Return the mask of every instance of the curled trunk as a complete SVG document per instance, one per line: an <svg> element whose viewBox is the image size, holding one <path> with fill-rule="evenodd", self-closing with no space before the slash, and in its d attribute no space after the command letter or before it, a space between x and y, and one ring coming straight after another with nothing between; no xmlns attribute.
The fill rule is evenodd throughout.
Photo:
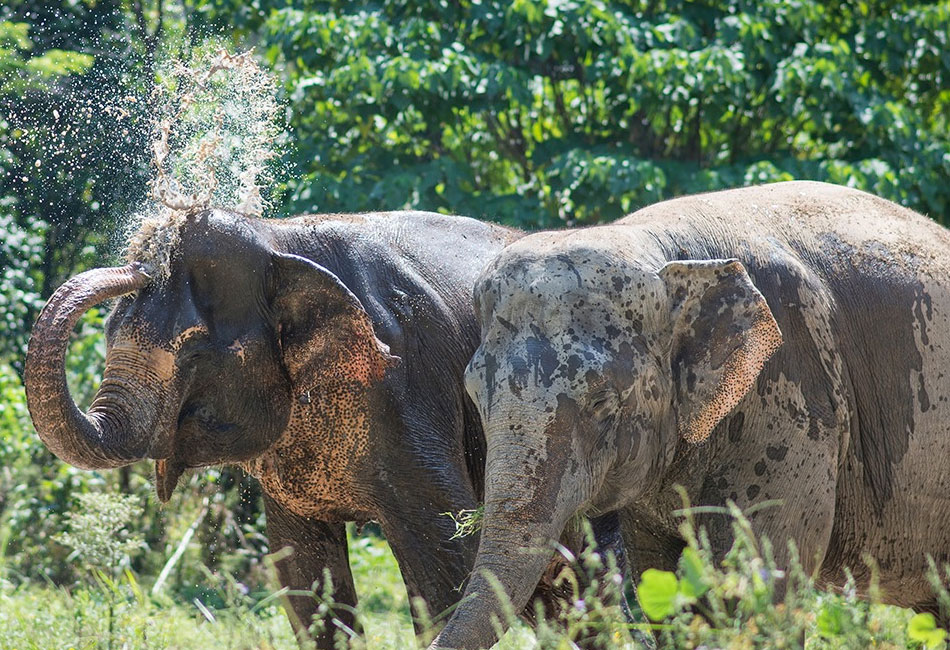
<svg viewBox="0 0 950 650"><path fill-rule="evenodd" d="M65 283L54 293L41 313L34 327L26 358L24 380L29 410L39 436L50 450L63 461L84 469L102 469L123 466L147 457L151 441L151 431L130 430L128 420L137 405L125 403L132 395L106 397L101 387L88 414L81 412L70 396L65 375L65 357L72 329L84 312L100 302L132 292L145 286L150 278L134 264L123 267L94 269L76 276Z"/></svg>

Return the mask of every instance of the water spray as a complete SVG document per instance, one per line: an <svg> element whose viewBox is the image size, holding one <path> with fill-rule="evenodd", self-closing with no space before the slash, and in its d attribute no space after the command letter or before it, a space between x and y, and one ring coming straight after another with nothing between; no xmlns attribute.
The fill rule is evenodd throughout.
<svg viewBox="0 0 950 650"><path fill-rule="evenodd" d="M250 51L238 54L219 51L198 56L190 65L177 60L166 68L152 94L152 104L158 107L151 147L153 176L149 184L149 200L146 209L132 222L126 253L127 260L146 263L157 278L166 277L171 253L178 242L180 226L188 217L206 209L215 208L239 212L247 216L261 217L268 206L266 186L272 181L270 162L278 155L278 140L282 130L278 118L280 106L276 98L276 84L272 75L257 64Z"/></svg>

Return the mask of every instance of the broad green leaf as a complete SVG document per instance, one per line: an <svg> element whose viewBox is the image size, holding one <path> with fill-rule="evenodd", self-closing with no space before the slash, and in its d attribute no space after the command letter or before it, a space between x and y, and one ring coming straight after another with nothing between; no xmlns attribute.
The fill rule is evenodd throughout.
<svg viewBox="0 0 950 650"><path fill-rule="evenodd" d="M651 620L660 621L673 614L675 610L676 599L678 592L678 580L672 572L662 571L655 569L647 569L642 575L637 590L638 600L643 611Z"/></svg>
<svg viewBox="0 0 950 650"><path fill-rule="evenodd" d="M934 615L930 613L918 613L909 620L907 628L907 635L909 639L924 644L926 648L936 648L944 642L947 636L947 632L941 628L937 627Z"/></svg>

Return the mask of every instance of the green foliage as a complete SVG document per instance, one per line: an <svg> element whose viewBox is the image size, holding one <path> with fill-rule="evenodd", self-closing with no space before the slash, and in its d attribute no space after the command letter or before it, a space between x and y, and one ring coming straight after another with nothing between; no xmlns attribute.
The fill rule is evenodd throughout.
<svg viewBox="0 0 950 650"><path fill-rule="evenodd" d="M140 76L143 66L140 57L123 44L122 27L127 18L112 2L39 3L28 0L11 0L0 5L0 240L6 239L0 252L0 314L0 362L19 364L29 329L37 313L39 297L46 297L66 277L103 259L111 246L110 233L119 217L124 217L142 201L148 152L145 140L147 103L135 99L144 85ZM15 248L15 239L23 241L23 248Z"/></svg>
<svg viewBox="0 0 950 650"><path fill-rule="evenodd" d="M675 612L678 598L682 593L679 582L673 573L650 568L644 571L637 589L639 603L644 613L652 620L661 621Z"/></svg>
<svg viewBox="0 0 950 650"><path fill-rule="evenodd" d="M479 508L462 510L456 513L450 512L442 513L442 515L451 518L456 528L456 530L451 539L456 539L474 534L480 530L484 516L484 506L479 506Z"/></svg>
<svg viewBox="0 0 950 650"><path fill-rule="evenodd" d="M168 647L197 648L217 643L237 648L263 647L294 648L294 642L275 598L247 595L236 583L224 587L221 600L174 601L162 596L150 596L133 573L126 573L109 582L94 582L68 592L0 583L0 647L88 647L81 640L113 638L115 648L126 642L130 648ZM801 617L810 648L846 648L928 646L918 635L927 635L932 644L941 632L929 626L926 617L914 617L901 610L871 605L850 595L838 596L820 593L805 585L797 596L802 608L782 615L785 603L731 602L737 613L719 618L720 627L712 629L708 610L699 616L683 604L677 606L678 613L655 629L657 634L671 636L678 647L797 647L795 627L781 631L781 622ZM368 595L357 608L367 627L364 637L350 640L346 648L412 648L413 637L406 596L394 559L384 543L370 536L351 540L354 575L359 593ZM615 605L595 598L591 586L578 581L576 571L598 573L602 567L590 563L589 557L579 559L574 570L559 577L569 596L565 622L542 621L534 634L520 623L501 641L500 650L568 648L580 639L609 641L609 647L636 648L617 616ZM748 574L735 567L716 569L702 559L702 572L720 573L735 598L746 599ZM48 623L26 644L28 625L38 614ZM111 627L105 603L115 600ZM708 601L696 600L692 607L709 605ZM839 618L833 630L824 622ZM331 608L333 603L321 595L322 603ZM676 581L685 579L682 564ZM379 601L380 594L394 599L387 602ZM45 604L36 611L38 598Z"/></svg>
<svg viewBox="0 0 950 650"><path fill-rule="evenodd" d="M288 210L358 210L415 207L482 216L529 228L604 221L673 195L793 178L809 178L857 186L943 219L950 218L950 116L949 3L863 1L843 16L820 2L606 2L587 0L553 3L526 0L517 2L382 2L367 6L341 2L261 3L258 16L240 13L231 4L198 7L202 21L221 24L238 12L241 33L254 33L270 61L283 69L297 148Z"/></svg>
<svg viewBox="0 0 950 650"><path fill-rule="evenodd" d="M117 574L124 568L129 566L131 554L142 550L142 540L138 533L127 528L130 523L140 519L143 511L138 498L133 495L123 495L107 493L86 493L78 496L80 510L70 512L68 516L68 530L57 537L57 541L74 550L70 557L104 572L108 571Z"/></svg>
<svg viewBox="0 0 950 650"><path fill-rule="evenodd" d="M658 573L676 581L679 596L673 598L674 613L652 627L655 634L675 643L670 647L797 648L802 630L809 649L942 648L944 636L931 617L871 603L857 596L853 586L838 595L816 591L807 579L790 581L794 592L775 602L761 597L761 592L768 589L759 569L769 563L759 553L768 550L763 540L737 540L733 558L714 564L704 550L704 535L693 536L676 574ZM78 585L69 590L28 583L19 585L0 579L0 648L38 649L54 647L143 649L148 648L297 648L288 623L279 606L279 595L272 577L269 591L249 594L240 584L223 576L219 599L197 596L187 600L149 594L145 577L131 571ZM557 578L567 597L562 623L544 619L534 633L520 622L499 642L498 650L567 649L580 640L598 640L618 649L640 648L617 613L615 599L599 597L600 585L581 576L600 576L608 585L616 584L608 559L608 572L595 554L586 552ZM386 650L415 647L407 597L395 560L384 541L372 536L357 536L350 530L351 558L357 590L362 597L357 610L366 627L364 636L347 641L345 647L360 650L370 648ZM688 596L682 585L695 582L703 585L709 589L703 596ZM322 594L316 594L328 608L335 605ZM748 568L737 562L743 558L754 561ZM134 530L134 520L125 527Z"/></svg>
<svg viewBox="0 0 950 650"><path fill-rule="evenodd" d="M45 223L37 219L24 226L19 225L12 214L17 201L14 196L0 197L0 362L10 362L18 358L25 348L28 332L25 323L32 322L31 315L36 314L43 304L39 291L38 270L43 253L42 243L45 232Z"/></svg>
<svg viewBox="0 0 950 650"><path fill-rule="evenodd" d="M947 636L947 632L937 626L935 616L930 613L919 613L912 617L908 623L907 630L908 639L917 643L928 649L945 647L945 641Z"/></svg>
<svg viewBox="0 0 950 650"><path fill-rule="evenodd" d="M3 563L6 575L19 582L45 577L60 581L74 579L74 565L67 560L68 550L53 541L55 536L66 529L66 514L73 508L75 496L103 485L104 481L100 475L79 470L59 462L45 449L36 434L29 419L24 392L18 376L9 366L0 366L0 397L3 406L0 410L0 527L0 539L5 538Z"/></svg>
<svg viewBox="0 0 950 650"><path fill-rule="evenodd" d="M29 37L29 24L25 22L0 21L0 94L23 93L30 91L50 89L50 83L61 77L73 74L83 74L91 68L94 59L90 55L56 49L50 49L36 56L28 56L28 52L33 49L33 43Z"/></svg>
<svg viewBox="0 0 950 650"><path fill-rule="evenodd" d="M163 597L151 597L130 571L114 580L108 579L70 590L31 585L16 587L0 582L0 650L48 650L52 648L73 648L87 650L125 649L142 650L229 648L233 650L285 649L292 650L297 647L285 615L275 599L259 608L245 597L237 596L220 610L205 609L213 618L209 621L194 602L179 603Z"/></svg>
<svg viewBox="0 0 950 650"><path fill-rule="evenodd" d="M756 539L747 517L731 503L727 509L717 509L717 515L731 517L734 542L728 552L717 563L704 530L697 528L694 512L710 513L712 509L685 509L681 532L687 541L676 573L652 570L643 573L637 592L644 614L660 624L654 626L655 633L665 642L679 648L708 647L800 647L801 640L808 639L807 647L814 649L883 647L888 648L906 647L906 642L934 643L943 632L904 611L877 605L878 593L873 580L862 596L851 576L839 595L817 590L811 578L803 574L794 545L788 545L788 570L778 571L768 539Z"/></svg>

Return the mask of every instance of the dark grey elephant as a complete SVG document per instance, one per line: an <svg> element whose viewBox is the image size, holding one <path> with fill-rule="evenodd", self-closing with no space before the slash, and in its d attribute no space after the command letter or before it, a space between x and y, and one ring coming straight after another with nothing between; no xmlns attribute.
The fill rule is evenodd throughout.
<svg viewBox="0 0 950 650"><path fill-rule="evenodd" d="M479 270L520 233L464 218L415 212L320 216L268 221L207 209L152 227L138 236L136 259L127 267L89 271L70 280L53 295L34 328L25 369L26 392L36 429L49 448L62 459L81 468L110 468L155 458L158 495L165 501L185 469L227 463L240 463L263 484L270 549L293 547L293 555L277 564L282 583L294 589L308 589L330 569L336 603L355 607L356 596L348 563L344 521L379 520L392 547L411 597L423 597L433 615L454 604L474 559L477 537L452 539L455 525L444 513L477 507L481 489L485 447L477 415L463 388L463 370L479 339L470 294ZM87 414L80 412L69 395L64 376L64 356L72 327L83 312L104 299L120 297L107 323L107 358L102 384ZM338 623L358 629L349 608L329 612L318 646L329 648ZM301 633L318 609L313 598L293 598L291 617Z"/></svg>
<svg viewBox="0 0 950 650"><path fill-rule="evenodd" d="M753 529L774 541L779 563L787 562L786 539L796 541L806 569L826 584L842 584L848 566L862 586L871 578L863 555L877 558L881 591L887 603L935 611L935 597L926 578L928 552L939 562L950 561L950 233L929 219L869 194L822 183L792 182L687 197L650 206L614 224L575 231L535 233L509 246L477 281L476 299L483 339L466 372L467 387L478 406L487 438L486 503L480 548L465 598L433 646L445 648L481 648L496 641L490 617L499 610L484 572L495 574L515 608L524 606L545 562L529 547L557 538L572 515L618 513L629 558L636 568L671 568L683 546L672 511L681 504L673 485L683 485L693 505L723 505L729 498L744 508L766 499L781 499L782 506L762 509L752 516ZM731 542L728 517L711 515L702 520L716 549L724 552Z"/></svg>

